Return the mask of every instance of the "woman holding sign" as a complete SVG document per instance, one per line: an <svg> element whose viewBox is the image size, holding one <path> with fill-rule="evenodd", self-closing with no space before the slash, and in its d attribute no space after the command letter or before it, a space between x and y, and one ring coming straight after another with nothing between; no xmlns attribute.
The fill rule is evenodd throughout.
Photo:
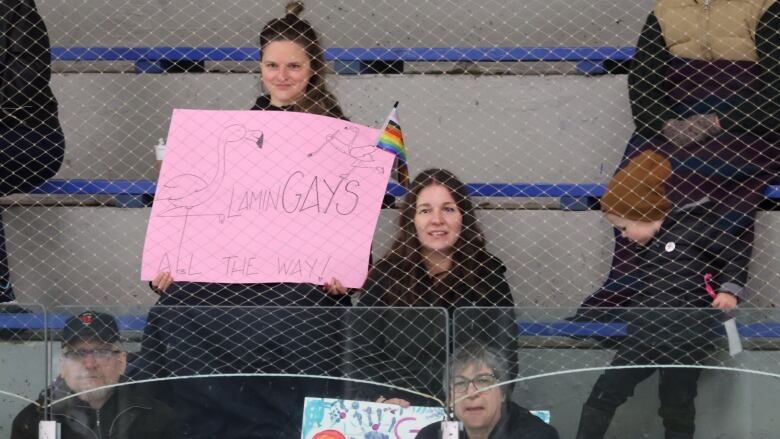
<svg viewBox="0 0 780 439"><path fill-rule="evenodd" d="M419 174L412 183L400 212L399 230L390 250L372 269L359 300L359 307L395 307L390 309L355 309L356 323L351 327L355 334L350 355L354 356L350 377L388 384L415 392L438 397L442 396L447 343L445 337L446 325L443 311L429 308L438 307L446 309L454 325L453 341L456 347L477 340L498 350L510 360L512 371L516 370L513 328L513 299L505 275L506 269L502 262L486 250L486 243L464 184L451 172L441 169L429 169ZM381 402L406 404L407 400L430 404L431 398L419 398L406 393ZM380 387L355 392L358 398L371 399L379 396ZM481 309L455 310L462 307L486 307ZM394 396L386 388L381 395Z"/></svg>
<svg viewBox="0 0 780 439"><path fill-rule="evenodd" d="M174 380L158 391L184 416L186 435L193 438L285 437L299 436L304 396L340 395L338 381L311 378L271 377L226 377L217 375L236 374L300 374L312 376L335 375L338 369L339 308L330 309L322 307L347 307L351 302L346 290L335 278L324 285L325 293L317 285L298 283L250 284L231 284L175 282L170 272L157 274L150 286L161 297L150 313L144 335L141 355L131 374L134 379L215 375L209 378ZM260 97L252 109L271 111L297 111L339 118L345 118L338 102L325 85L325 62L316 31L297 15L303 10L302 2L288 4L286 16L267 22L260 35L262 84L266 94Z"/></svg>
<svg viewBox="0 0 780 439"><path fill-rule="evenodd" d="M265 94L259 97L251 110L278 111L294 111L346 119L337 99L328 89L325 80L327 69L322 48L316 30L305 20L300 19L299 15L304 9L303 2L292 2L286 6L287 13L283 18L271 20L263 29L260 35L261 57L261 83ZM219 291L227 288L228 284L219 284L175 283L170 271L158 274L150 283L150 287L155 293L163 295L172 285L176 290L180 289L199 294L206 293L212 296L219 296ZM347 291L337 279L332 279L323 287L333 298L324 298L319 295L314 296L314 301L324 306L349 305L349 298L345 296ZM202 299L212 305L241 305L245 303L233 303L228 300L234 294L227 294L228 299L213 297L217 300ZM286 303L298 305L314 305L306 299L305 303ZM240 285L242 290L255 288L251 285ZM259 285L258 288L267 289L268 285ZM285 305L280 302L272 305Z"/></svg>
<svg viewBox="0 0 780 439"><path fill-rule="evenodd" d="M265 94L258 98L251 110L280 111L295 111L346 119L337 100L326 86L325 77L327 69L317 33L308 22L297 17L304 9L303 2L294 2L287 5L287 13L283 18L271 20L263 29L260 36L261 50L261 81ZM149 285L157 294L174 293L178 290L186 290L193 294L207 293L212 299L201 296L198 304L225 305L242 305L245 303L233 303L230 298L236 295L228 292L225 296L219 291L229 289L229 284L219 284L175 283L171 272L162 272ZM347 291L336 279L332 279L323 287L333 298L322 298L320 294L314 298L314 302L324 301L323 305L349 305L348 298L343 297ZM240 290L253 289L254 285L242 285ZM257 288L268 288L268 285L261 285ZM168 291L173 285L174 291Z"/></svg>

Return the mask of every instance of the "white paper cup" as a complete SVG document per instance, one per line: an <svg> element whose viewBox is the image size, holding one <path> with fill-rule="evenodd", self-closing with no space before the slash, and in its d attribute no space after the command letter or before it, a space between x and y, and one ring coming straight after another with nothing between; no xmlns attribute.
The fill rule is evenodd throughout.
<svg viewBox="0 0 780 439"><path fill-rule="evenodd" d="M155 144L154 149L157 162L158 161L162 161L164 158L166 147L165 143L161 143L156 145Z"/></svg>

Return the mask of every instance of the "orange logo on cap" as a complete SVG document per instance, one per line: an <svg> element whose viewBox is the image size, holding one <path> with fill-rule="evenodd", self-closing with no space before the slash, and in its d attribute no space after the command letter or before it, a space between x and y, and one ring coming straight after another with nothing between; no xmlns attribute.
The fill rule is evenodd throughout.
<svg viewBox="0 0 780 439"><path fill-rule="evenodd" d="M79 316L79 320L85 325L89 325L92 323L93 319L93 315L91 314L86 313Z"/></svg>

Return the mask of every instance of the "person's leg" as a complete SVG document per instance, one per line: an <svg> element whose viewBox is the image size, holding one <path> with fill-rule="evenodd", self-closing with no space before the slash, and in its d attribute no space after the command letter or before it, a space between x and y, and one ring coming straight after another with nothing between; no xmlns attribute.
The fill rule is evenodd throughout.
<svg viewBox="0 0 780 439"><path fill-rule="evenodd" d="M695 428L695 398L697 394L697 383L702 369L696 368L661 368L659 374L659 396L661 404L659 414L663 420L667 439L693 439Z"/></svg>
<svg viewBox="0 0 780 439"><path fill-rule="evenodd" d="M54 175L61 165L64 155L64 138L56 118L52 118L49 124L43 124L42 133L24 127L19 125L12 127L5 123L0 123L0 197L15 193L28 191ZM10 270L8 264L2 218L0 210L0 303L10 302L16 299L11 286Z"/></svg>
<svg viewBox="0 0 780 439"><path fill-rule="evenodd" d="M632 396L636 385L650 376L656 370L653 366L648 368L624 369L607 369L598 379L587 401L583 406L576 439L599 439L603 438L610 424L616 409Z"/></svg>

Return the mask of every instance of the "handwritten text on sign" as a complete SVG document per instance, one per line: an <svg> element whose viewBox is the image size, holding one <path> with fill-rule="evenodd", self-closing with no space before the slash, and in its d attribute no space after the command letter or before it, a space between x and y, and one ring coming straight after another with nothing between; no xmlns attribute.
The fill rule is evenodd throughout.
<svg viewBox="0 0 780 439"><path fill-rule="evenodd" d="M328 117L292 112L175 110L172 118L165 157L147 230L142 266L142 279L147 280L164 271L172 272L174 280L229 283L300 282L321 284L335 277L348 287L361 287L366 277L371 242L394 157L374 147L378 130Z"/></svg>

